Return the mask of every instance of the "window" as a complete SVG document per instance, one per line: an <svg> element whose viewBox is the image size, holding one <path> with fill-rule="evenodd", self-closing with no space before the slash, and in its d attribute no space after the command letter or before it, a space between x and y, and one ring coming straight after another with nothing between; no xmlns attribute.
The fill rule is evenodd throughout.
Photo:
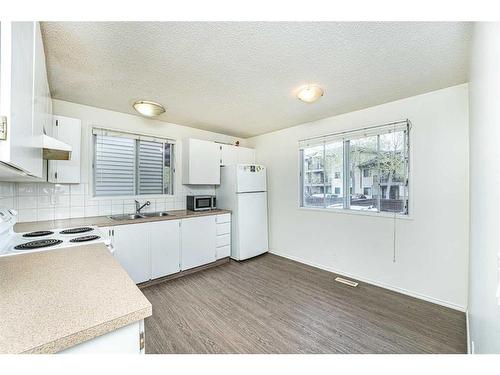
<svg viewBox="0 0 500 375"><path fill-rule="evenodd" d="M299 142L302 163L301 178L301 206L309 207L377 212L387 212L407 215L409 198L409 126L407 121L399 123L329 136Z"/></svg>
<svg viewBox="0 0 500 375"><path fill-rule="evenodd" d="M127 196L173 194L173 165L174 143L170 140L128 133L123 133L100 129L93 129L94 151L94 161L93 165L94 177L94 196Z"/></svg>

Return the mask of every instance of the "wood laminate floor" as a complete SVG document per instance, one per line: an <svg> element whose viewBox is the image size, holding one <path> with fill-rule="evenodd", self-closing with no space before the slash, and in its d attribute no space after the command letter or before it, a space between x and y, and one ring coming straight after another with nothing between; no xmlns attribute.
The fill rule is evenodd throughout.
<svg viewBox="0 0 500 375"><path fill-rule="evenodd" d="M241 263L233 261L221 266L145 288L143 292L153 305L153 316L146 319L146 353L466 353L465 314L460 312L361 282L356 288L334 282L335 274L321 270L271 254L267 254Z"/></svg>

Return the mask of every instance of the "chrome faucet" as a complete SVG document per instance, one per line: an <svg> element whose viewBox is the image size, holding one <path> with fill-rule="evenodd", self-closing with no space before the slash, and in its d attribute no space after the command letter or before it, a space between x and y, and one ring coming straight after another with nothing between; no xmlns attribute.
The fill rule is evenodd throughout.
<svg viewBox="0 0 500 375"><path fill-rule="evenodd" d="M135 200L136 212L138 215L142 209L146 206L148 206L152 203L149 201L147 201L141 206L139 201Z"/></svg>

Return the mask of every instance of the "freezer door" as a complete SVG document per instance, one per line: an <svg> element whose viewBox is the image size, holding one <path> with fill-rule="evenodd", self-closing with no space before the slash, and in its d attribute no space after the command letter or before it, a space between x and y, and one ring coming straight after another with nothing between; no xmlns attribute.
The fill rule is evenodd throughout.
<svg viewBox="0 0 500 375"><path fill-rule="evenodd" d="M237 195L237 216L237 244L235 254L232 254L232 257L238 260L248 259L268 251L268 230L267 207L267 192L255 192L253 193L243 193Z"/></svg>
<svg viewBox="0 0 500 375"><path fill-rule="evenodd" d="M238 164L236 168L236 180L237 186L236 190L238 193L249 192L258 192L267 190L266 179L266 168L260 165L246 164Z"/></svg>

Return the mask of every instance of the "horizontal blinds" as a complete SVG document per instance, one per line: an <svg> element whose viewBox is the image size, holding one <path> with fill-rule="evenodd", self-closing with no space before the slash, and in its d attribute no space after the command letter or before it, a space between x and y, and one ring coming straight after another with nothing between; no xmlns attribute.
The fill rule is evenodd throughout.
<svg viewBox="0 0 500 375"><path fill-rule="evenodd" d="M337 141L340 141L365 137L381 134L389 133L395 131L399 131L407 129L409 125L408 121L404 121L396 122L379 126L375 126L361 129L336 133L305 139L299 141L299 147L302 149L316 146Z"/></svg>
<svg viewBox="0 0 500 375"><path fill-rule="evenodd" d="M135 140L140 140L152 142L165 143L169 143L174 144L175 140L167 138L158 137L151 135L136 134L132 133L109 129L99 128L93 128L91 132L95 135L112 136L116 137L127 138Z"/></svg>
<svg viewBox="0 0 500 375"><path fill-rule="evenodd" d="M147 141L142 140L138 142L138 154L137 158L138 168L138 194L163 194L163 185L164 153L163 149L164 147L163 143Z"/></svg>
<svg viewBox="0 0 500 375"><path fill-rule="evenodd" d="M135 195L135 140L131 139L106 135L96 135L95 144L95 164L94 168L95 178L95 196L104 196Z"/></svg>

